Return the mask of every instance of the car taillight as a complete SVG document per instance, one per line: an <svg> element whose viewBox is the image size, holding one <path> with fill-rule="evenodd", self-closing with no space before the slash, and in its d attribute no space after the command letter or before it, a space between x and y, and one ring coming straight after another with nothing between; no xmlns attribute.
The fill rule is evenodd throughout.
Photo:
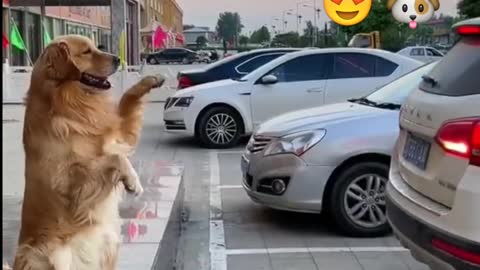
<svg viewBox="0 0 480 270"><path fill-rule="evenodd" d="M193 82L192 81L189 77L182 75L181 75L178 80L178 89L184 89L193 86Z"/></svg>
<svg viewBox="0 0 480 270"><path fill-rule="evenodd" d="M480 265L480 253L475 253L461 248L446 242L439 239L433 238L431 242L432 242L432 246L441 251L458 258L464 261L475 264Z"/></svg>
<svg viewBox="0 0 480 270"><path fill-rule="evenodd" d="M480 26L476 25L466 25L462 26L458 26L456 30L457 34L462 35L480 35Z"/></svg>
<svg viewBox="0 0 480 270"><path fill-rule="evenodd" d="M444 150L446 152L455 156L469 160L472 165L480 166L480 118L470 118L468 119L461 119L447 122L441 127L436 136L436 141Z"/></svg>

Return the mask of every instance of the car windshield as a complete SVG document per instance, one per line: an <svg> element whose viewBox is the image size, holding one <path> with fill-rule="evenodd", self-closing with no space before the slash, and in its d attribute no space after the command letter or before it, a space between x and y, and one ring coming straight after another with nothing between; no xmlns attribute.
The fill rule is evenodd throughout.
<svg viewBox="0 0 480 270"><path fill-rule="evenodd" d="M384 105L386 106L379 106L387 108L389 107L397 109L404 103L408 96L411 91L417 86L418 86L422 79L422 76L428 73L436 64L435 62L423 66L403 76L392 82L387 84L378 90L372 93L363 99L358 99L368 102L362 102L368 105Z"/></svg>

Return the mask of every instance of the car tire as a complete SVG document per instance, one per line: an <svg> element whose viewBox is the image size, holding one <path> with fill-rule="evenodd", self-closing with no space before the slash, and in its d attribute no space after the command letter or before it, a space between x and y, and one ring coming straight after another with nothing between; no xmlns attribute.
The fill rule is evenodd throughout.
<svg viewBox="0 0 480 270"><path fill-rule="evenodd" d="M152 57L148 59L148 63L152 65L154 65L158 64L158 61L153 57Z"/></svg>
<svg viewBox="0 0 480 270"><path fill-rule="evenodd" d="M340 173L336 179L331 179L335 181L328 201L328 210L333 218L336 227L340 229L343 234L355 237L374 237L383 236L391 232L391 229L386 218L385 194L386 186L388 180L389 166L380 162L363 162L350 166ZM370 189L368 186L370 180Z"/></svg>
<svg viewBox="0 0 480 270"><path fill-rule="evenodd" d="M200 116L198 122L196 133L196 137L204 147L215 149L225 149L233 147L237 145L243 133L243 122L241 116L236 111L231 108L223 106L215 107L209 109Z"/></svg>

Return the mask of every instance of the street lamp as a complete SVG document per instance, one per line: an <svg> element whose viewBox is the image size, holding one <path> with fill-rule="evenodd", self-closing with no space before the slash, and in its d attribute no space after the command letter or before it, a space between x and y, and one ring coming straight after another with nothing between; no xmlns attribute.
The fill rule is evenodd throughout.
<svg viewBox="0 0 480 270"><path fill-rule="evenodd" d="M301 1L296 3L296 11L297 27L297 32L299 35L299 24L301 24L301 21L302 17L299 13L299 6L308 2L310 1Z"/></svg>
<svg viewBox="0 0 480 270"><path fill-rule="evenodd" d="M283 32L286 32L287 24L288 23L285 18L286 15L293 15L292 13L293 9L287 9L289 10L285 10L282 12L283 28Z"/></svg>
<svg viewBox="0 0 480 270"><path fill-rule="evenodd" d="M304 4L303 6L306 7L312 8L314 11L314 26L316 30L315 33L312 38L312 45L313 47L316 42L317 33L316 32L318 31L317 20L320 16L321 9L319 8L317 8L316 1L317 0L313 0L314 3L313 6Z"/></svg>

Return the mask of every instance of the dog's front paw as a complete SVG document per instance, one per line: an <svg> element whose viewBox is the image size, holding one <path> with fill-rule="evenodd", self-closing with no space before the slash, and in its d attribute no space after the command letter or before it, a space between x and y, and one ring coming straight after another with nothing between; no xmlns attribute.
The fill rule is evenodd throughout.
<svg viewBox="0 0 480 270"><path fill-rule="evenodd" d="M157 88L161 87L164 83L166 79L163 75L158 74L153 76L154 75L147 76L142 79L142 83L146 84L150 88Z"/></svg>

